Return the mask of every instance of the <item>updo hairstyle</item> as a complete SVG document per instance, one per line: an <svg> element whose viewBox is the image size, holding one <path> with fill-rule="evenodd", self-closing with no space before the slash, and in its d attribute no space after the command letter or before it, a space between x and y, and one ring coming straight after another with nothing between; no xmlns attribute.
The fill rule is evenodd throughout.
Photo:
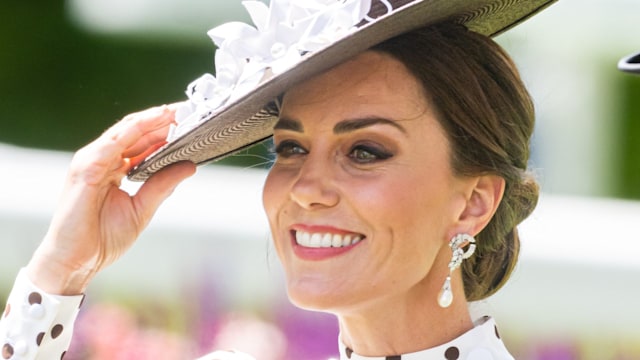
<svg viewBox="0 0 640 360"><path fill-rule="evenodd" d="M470 301L481 300L491 295L505 284L516 264L520 246L517 225L531 214L537 203L539 188L534 178L527 170L530 148L530 140L534 127L534 109L532 101L511 59L501 47L488 37L470 31L458 24L447 23L425 28L402 35L375 46L372 50L389 54L403 63L422 85L429 102L435 107L438 120L446 132L451 146L452 166L457 176L476 176L486 174L494 174L503 177L506 184L503 198L493 218L483 230L476 236L477 248L474 256L463 262L462 271L466 297Z"/></svg>

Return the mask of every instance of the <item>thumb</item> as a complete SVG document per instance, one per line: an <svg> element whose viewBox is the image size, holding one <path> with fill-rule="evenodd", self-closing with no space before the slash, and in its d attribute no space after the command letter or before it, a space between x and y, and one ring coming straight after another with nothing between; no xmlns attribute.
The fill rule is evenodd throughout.
<svg viewBox="0 0 640 360"><path fill-rule="evenodd" d="M196 169L196 165L187 161L183 161L164 168L149 178L141 187L134 197L134 200L138 214L138 218L146 225L162 202L172 194L178 184L195 173Z"/></svg>

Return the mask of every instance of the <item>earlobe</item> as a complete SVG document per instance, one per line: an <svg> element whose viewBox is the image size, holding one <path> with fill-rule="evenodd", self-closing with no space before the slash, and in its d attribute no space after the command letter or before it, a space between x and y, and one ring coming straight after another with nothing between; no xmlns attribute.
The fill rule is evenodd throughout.
<svg viewBox="0 0 640 360"><path fill-rule="evenodd" d="M474 185L467 200L466 206L459 219L459 225L468 230L465 230L474 235L478 234L489 222L495 213L503 197L505 186L505 179L497 175L488 174L477 177Z"/></svg>

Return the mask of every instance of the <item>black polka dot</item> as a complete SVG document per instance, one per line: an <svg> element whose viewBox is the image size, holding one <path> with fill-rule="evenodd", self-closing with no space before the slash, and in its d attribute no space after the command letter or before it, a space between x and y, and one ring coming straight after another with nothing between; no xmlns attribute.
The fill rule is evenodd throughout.
<svg viewBox="0 0 640 360"><path fill-rule="evenodd" d="M401 356L397 355L398 356L389 356L385 357L385 360L401 360Z"/></svg>
<svg viewBox="0 0 640 360"><path fill-rule="evenodd" d="M39 347L40 346L45 335L45 334L46 333L42 332L38 334L36 338L36 343Z"/></svg>
<svg viewBox="0 0 640 360"><path fill-rule="evenodd" d="M11 310L11 307L9 303L7 303L3 315L5 318L8 317L9 314Z"/></svg>
<svg viewBox="0 0 640 360"><path fill-rule="evenodd" d="M458 360L460 355L460 352L458 348L454 346L450 347L446 350L444 355L446 360Z"/></svg>
<svg viewBox="0 0 640 360"><path fill-rule="evenodd" d="M85 300L86 296L86 294L85 296L83 293L82 298L78 306L78 308L82 307L83 304Z"/></svg>
<svg viewBox="0 0 640 360"><path fill-rule="evenodd" d="M352 349L351 351L351 349L347 347L345 350L345 352L347 356L347 358L349 358L350 359L352 355L353 351Z"/></svg>
<svg viewBox="0 0 640 360"><path fill-rule="evenodd" d="M65 357L66 353L66 351L65 351L61 354L60 358L61 360Z"/></svg>
<svg viewBox="0 0 640 360"><path fill-rule="evenodd" d="M495 334L498 339L500 339L501 338L497 327L498 326L494 326Z"/></svg>
<svg viewBox="0 0 640 360"><path fill-rule="evenodd" d="M2 355L3 359L11 359L14 353L14 351L13 347L9 344L7 343L6 345L5 343L2 349Z"/></svg>
<svg viewBox="0 0 640 360"><path fill-rule="evenodd" d="M32 305L37 304L41 304L42 302L42 295L37 292L33 292L29 295L28 300L29 304Z"/></svg>
<svg viewBox="0 0 640 360"><path fill-rule="evenodd" d="M58 324L54 326L51 331L51 336L54 340L55 339L61 334L63 330L63 326L60 324Z"/></svg>

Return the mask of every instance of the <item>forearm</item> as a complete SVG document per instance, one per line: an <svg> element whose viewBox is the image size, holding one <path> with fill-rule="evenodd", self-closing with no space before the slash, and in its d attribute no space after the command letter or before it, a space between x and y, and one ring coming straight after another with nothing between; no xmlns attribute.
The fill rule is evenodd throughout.
<svg viewBox="0 0 640 360"><path fill-rule="evenodd" d="M135 164L136 159L141 159L163 143L170 126L174 121L174 110L166 105L130 115L110 128L97 139L78 151L73 157L60 201L46 236L25 269L21 271L0 322L0 359L59 359L70 343L74 321L85 290L94 275L115 261L130 248L163 200L169 196L178 183L195 172L195 165L187 162L178 163L160 171L145 182L134 196L119 188L121 181Z"/></svg>

